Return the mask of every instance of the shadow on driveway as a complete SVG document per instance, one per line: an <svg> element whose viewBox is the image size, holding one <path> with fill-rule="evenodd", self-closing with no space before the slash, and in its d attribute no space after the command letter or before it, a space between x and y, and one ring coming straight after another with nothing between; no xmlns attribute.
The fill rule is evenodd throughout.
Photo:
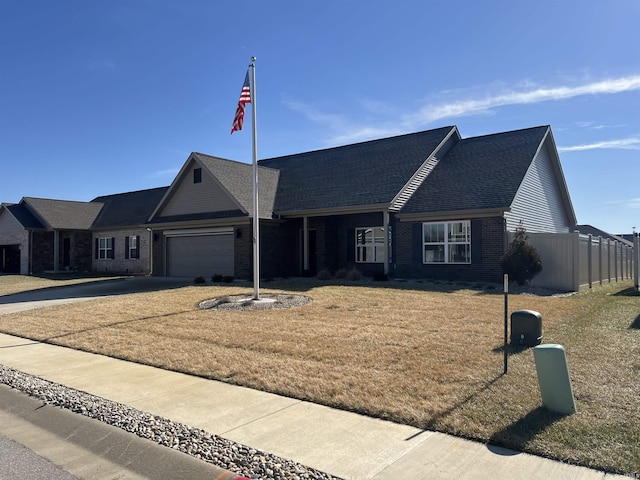
<svg viewBox="0 0 640 480"><path fill-rule="evenodd" d="M82 299L165 290L184 287L193 284L193 280L185 278L150 277L131 277L127 278L109 279L73 285L52 287L6 295L0 296L0 313L2 313L1 305L12 305L26 303L43 302L39 307L46 306L46 302L57 302L64 300Z"/></svg>

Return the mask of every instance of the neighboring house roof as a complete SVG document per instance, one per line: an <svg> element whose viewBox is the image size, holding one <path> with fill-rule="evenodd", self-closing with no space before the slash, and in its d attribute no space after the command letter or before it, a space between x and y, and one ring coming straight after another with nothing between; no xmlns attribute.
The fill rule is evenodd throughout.
<svg viewBox="0 0 640 480"><path fill-rule="evenodd" d="M93 224L93 228L110 228L142 225L146 223L149 217L168 189L170 187L159 187L151 189L97 197L91 201L104 205L100 213Z"/></svg>
<svg viewBox="0 0 640 480"><path fill-rule="evenodd" d="M534 157L546 135L550 127L542 126L527 129L463 139L450 149L400 212L406 214L482 210L508 209L511 204Z"/></svg>
<svg viewBox="0 0 640 480"><path fill-rule="evenodd" d="M98 203L70 201L24 197L21 202L36 219L47 229L62 230L89 230L102 208L102 204Z"/></svg>
<svg viewBox="0 0 640 480"><path fill-rule="evenodd" d="M260 166L273 168L280 171L280 180L278 186L274 211L279 214L290 212L307 212L368 206L389 206L392 201L424 163L453 131L458 131L454 126L321 150L258 161Z"/></svg>
<svg viewBox="0 0 640 480"><path fill-rule="evenodd" d="M576 228L581 234L586 235L591 235L595 237L600 237L604 239L608 239L617 241L622 243L626 245L633 246L633 241L630 241L622 237L623 236L614 235L592 226L592 225L585 224L583 225L577 225Z"/></svg>
<svg viewBox="0 0 640 480"><path fill-rule="evenodd" d="M7 210L24 228L29 230L36 229L45 229L44 225L35 217L33 216L25 206L21 204L4 203L0 205L0 212L2 208Z"/></svg>

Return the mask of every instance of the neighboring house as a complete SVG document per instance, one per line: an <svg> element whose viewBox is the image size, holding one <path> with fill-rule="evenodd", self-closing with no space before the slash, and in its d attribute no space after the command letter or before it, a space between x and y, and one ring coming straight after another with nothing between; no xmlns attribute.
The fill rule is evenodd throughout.
<svg viewBox="0 0 640 480"><path fill-rule="evenodd" d="M0 251L2 258L0 272L27 274L48 271L75 270L91 270L91 228L102 206L92 203L24 197L19 204L0 204Z"/></svg>
<svg viewBox="0 0 640 480"><path fill-rule="evenodd" d="M522 225L528 232L566 233L575 230L576 220L550 127L545 126L466 139L462 139L455 126L258 161L261 270L263 277L314 275L321 270L357 269L366 275L492 281L501 281L499 260L507 246L507 233ZM240 278L252 279L252 165L192 152L170 187L99 197L89 203L102 206L91 224L91 269L98 271L141 272L172 276L193 276L230 275ZM0 246L5 244L6 235L16 224L15 216L5 207L0 212Z"/></svg>
<svg viewBox="0 0 640 480"><path fill-rule="evenodd" d="M576 229L580 234L587 235L591 235L594 237L600 237L606 240L609 240L619 242L624 245L632 247L633 245L633 239L632 235L614 235L592 226L587 224L582 225L577 225Z"/></svg>
<svg viewBox="0 0 640 480"><path fill-rule="evenodd" d="M93 203L103 205L92 226L92 239L93 251L92 270L97 272L148 273L153 273L153 265L150 246L153 242L153 233L146 225L148 218L155 207L166 192L168 187L162 187L152 189L98 197L91 201Z"/></svg>

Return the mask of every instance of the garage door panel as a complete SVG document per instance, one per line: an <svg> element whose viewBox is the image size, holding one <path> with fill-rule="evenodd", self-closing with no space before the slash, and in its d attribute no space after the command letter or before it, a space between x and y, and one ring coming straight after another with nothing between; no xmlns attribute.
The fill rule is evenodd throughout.
<svg viewBox="0 0 640 480"><path fill-rule="evenodd" d="M234 256L233 235L229 234L204 235L177 237L167 237L167 275L191 277L201 276L208 278L215 274L234 276Z"/></svg>

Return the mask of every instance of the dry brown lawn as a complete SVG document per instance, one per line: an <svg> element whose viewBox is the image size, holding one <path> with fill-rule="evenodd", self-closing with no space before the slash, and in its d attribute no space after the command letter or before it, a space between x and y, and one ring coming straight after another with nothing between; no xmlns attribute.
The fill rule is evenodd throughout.
<svg viewBox="0 0 640 480"><path fill-rule="evenodd" d="M532 351L510 352L508 374L503 376L504 297L500 291L449 284L387 282L340 285L298 280L263 284L263 293L293 292L313 298L311 305L287 310L261 311L198 311L198 302L224 295L250 293L251 286L194 286L158 292L125 295L0 317L0 331L281 394L428 429L434 429L610 471L640 475L640 300L628 283L607 285L568 297L510 295L509 310L530 309L542 312L545 343L560 343L566 348L578 412L565 418L542 409Z"/></svg>

